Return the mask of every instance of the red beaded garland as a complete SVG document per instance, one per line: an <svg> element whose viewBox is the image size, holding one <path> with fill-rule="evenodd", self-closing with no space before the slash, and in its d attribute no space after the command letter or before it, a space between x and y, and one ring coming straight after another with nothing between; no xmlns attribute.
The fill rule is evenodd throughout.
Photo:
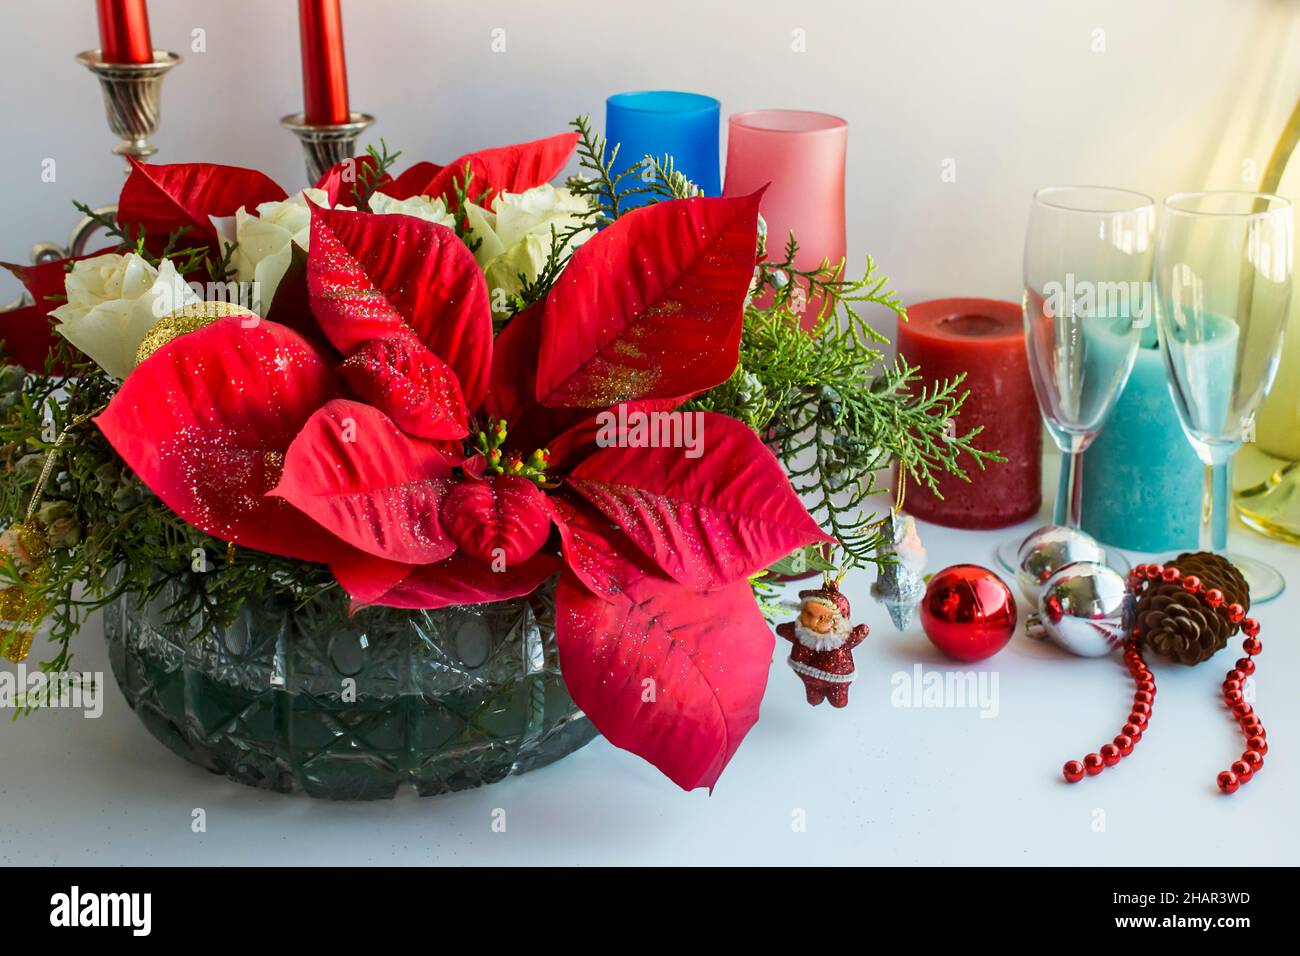
<svg viewBox="0 0 1300 956"><path fill-rule="evenodd" d="M1221 589L1207 588L1196 575L1183 575L1178 567L1153 564L1136 564L1127 575L1130 590L1139 591L1149 582L1179 583L1186 592L1198 596L1206 606L1223 614L1231 624L1246 635L1242 647L1245 654L1226 675L1222 685L1223 698L1237 719L1246 738L1247 748L1231 768L1218 774L1217 785L1226 794L1233 793L1262 767L1268 749L1265 728L1245 696L1245 681L1256 669L1254 657L1262 652L1258 621L1246 616L1246 608L1238 603L1228 603ZM1114 740L1080 760L1071 760L1064 765L1063 773L1067 782L1078 782L1086 775L1095 775L1129 755L1142 736L1149 721L1156 692L1154 678L1143 657L1138 641L1139 629L1134 627L1130 638L1125 642L1122 659L1135 683L1134 701L1127 721Z"/></svg>

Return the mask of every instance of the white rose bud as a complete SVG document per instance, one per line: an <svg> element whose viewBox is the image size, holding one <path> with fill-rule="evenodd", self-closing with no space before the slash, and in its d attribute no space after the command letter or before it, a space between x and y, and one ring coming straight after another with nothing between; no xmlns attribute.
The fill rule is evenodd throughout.
<svg viewBox="0 0 1300 956"><path fill-rule="evenodd" d="M536 279L551 253L552 231L557 237L587 222L591 207L586 197L573 194L569 189L546 184L518 193L502 193L494 200L491 212L470 202L465 205L471 241L480 240L475 255L486 276L494 311L506 312L505 303L522 287L520 276L529 282ZM595 232L587 227L567 240L565 252L570 253Z"/></svg>
<svg viewBox="0 0 1300 956"><path fill-rule="evenodd" d="M163 259L158 270L134 253L124 255L108 254L76 262L64 281L68 302L50 313L58 323L55 330L113 377L123 379L134 369L137 349L145 336L161 318L180 308L202 301L168 260Z"/></svg>
<svg viewBox="0 0 1300 956"><path fill-rule="evenodd" d="M256 282L258 294L253 310L264 316L273 301L275 293L291 264L295 245L305 251L309 250L311 214L307 201L329 209L328 196L323 189L307 189L284 200L262 203L256 206L256 216L240 206L234 217L234 239L237 245L231 258L236 280L242 283ZM332 208L354 210L352 206L338 206Z"/></svg>
<svg viewBox="0 0 1300 956"><path fill-rule="evenodd" d="M395 199L380 192L376 192L370 197L369 204L372 212L381 215L390 215L397 214L406 215L454 229L455 225L455 218L448 209L443 199L424 196L416 196L401 200Z"/></svg>

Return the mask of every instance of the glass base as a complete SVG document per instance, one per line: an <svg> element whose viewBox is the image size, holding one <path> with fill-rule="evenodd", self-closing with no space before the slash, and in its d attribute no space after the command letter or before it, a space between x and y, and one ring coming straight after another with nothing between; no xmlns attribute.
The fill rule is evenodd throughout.
<svg viewBox="0 0 1300 956"><path fill-rule="evenodd" d="M105 629L113 673L129 704L155 738L192 763L246 785L326 799L368 800L391 798L408 789L424 796L477 787L541 767L584 746L596 732L569 696L560 673L554 626L553 588L548 583L528 598L420 612L371 607L350 615L347 598L337 587L304 605L251 597L231 625L199 633L196 620L173 620L177 593L171 584L151 601L127 595L105 609Z"/></svg>
<svg viewBox="0 0 1300 956"><path fill-rule="evenodd" d="M1234 507L1243 523L1252 529L1268 537L1294 544L1300 544L1300 462L1291 462L1277 469L1260 482L1238 490L1234 497Z"/></svg>
<svg viewBox="0 0 1300 956"><path fill-rule="evenodd" d="M996 550L997 561L1003 569L1015 575L1019 572L1019 550L1025 538L1021 538L1005 539L999 544ZM1103 546L1106 564L1123 576L1127 576L1132 564L1122 551L1113 547Z"/></svg>

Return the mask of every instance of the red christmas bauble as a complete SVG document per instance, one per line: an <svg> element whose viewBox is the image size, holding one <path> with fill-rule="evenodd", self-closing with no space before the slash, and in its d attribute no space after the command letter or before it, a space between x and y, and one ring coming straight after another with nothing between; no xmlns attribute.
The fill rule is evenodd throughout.
<svg viewBox="0 0 1300 956"><path fill-rule="evenodd" d="M920 605L921 624L926 635L947 657L968 662L986 659L1001 650L1010 640L1017 624L1017 610L1012 592L994 572L976 565L964 564L943 569L932 577Z"/></svg>

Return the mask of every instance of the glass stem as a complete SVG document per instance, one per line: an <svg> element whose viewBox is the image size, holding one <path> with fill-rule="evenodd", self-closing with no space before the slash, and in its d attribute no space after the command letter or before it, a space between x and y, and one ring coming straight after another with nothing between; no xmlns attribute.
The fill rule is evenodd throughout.
<svg viewBox="0 0 1300 956"><path fill-rule="evenodd" d="M1200 550L1222 554L1227 550L1229 481L1228 461L1204 465L1204 484L1199 541Z"/></svg>
<svg viewBox="0 0 1300 956"><path fill-rule="evenodd" d="M1078 529L1081 524L1081 502L1083 451L1079 450L1062 451L1061 469L1054 509L1053 524Z"/></svg>

